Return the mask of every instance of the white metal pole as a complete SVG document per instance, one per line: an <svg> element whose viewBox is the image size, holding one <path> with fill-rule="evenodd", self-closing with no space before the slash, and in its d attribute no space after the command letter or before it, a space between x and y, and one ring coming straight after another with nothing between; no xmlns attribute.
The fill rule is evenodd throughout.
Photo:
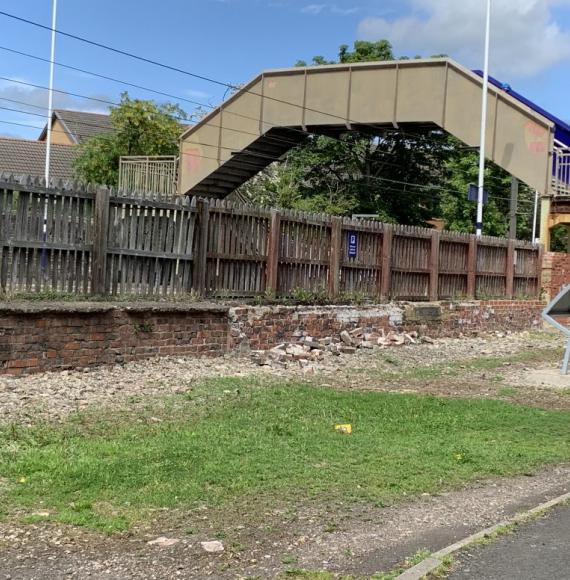
<svg viewBox="0 0 570 580"><path fill-rule="evenodd" d="M539 195L538 190L535 190L534 210L533 217L532 239L532 243L536 243L537 223L538 205L539 199Z"/></svg>
<svg viewBox="0 0 570 580"><path fill-rule="evenodd" d="M49 84L48 103L47 135L45 165L45 175L46 187L49 187L50 173L51 142L52 130L53 100L54 69L55 63L56 26L57 0L53 0L52 9L52 21L51 44L50 69Z"/></svg>
<svg viewBox="0 0 570 580"><path fill-rule="evenodd" d="M478 194L476 224L476 234L479 238L482 234L484 190L486 137L487 113L489 74L490 25L491 23L491 0L487 0L486 26L485 37L484 70L483 78L482 97L481 131L480 146L479 172L478 185Z"/></svg>

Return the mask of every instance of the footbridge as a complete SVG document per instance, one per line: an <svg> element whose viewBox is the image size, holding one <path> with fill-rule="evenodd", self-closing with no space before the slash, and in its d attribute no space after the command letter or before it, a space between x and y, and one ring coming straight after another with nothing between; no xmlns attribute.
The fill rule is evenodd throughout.
<svg viewBox="0 0 570 580"><path fill-rule="evenodd" d="M482 77L448 58L280 69L263 72L182 135L181 143L178 190L180 194L224 197L311 134L339 135L350 130L369 131L380 135L382 129L395 128L417 132L439 127L471 147L479 147L482 86ZM489 86L486 157L540 193L545 199L570 197L570 127L565 128L562 122L493 79Z"/></svg>

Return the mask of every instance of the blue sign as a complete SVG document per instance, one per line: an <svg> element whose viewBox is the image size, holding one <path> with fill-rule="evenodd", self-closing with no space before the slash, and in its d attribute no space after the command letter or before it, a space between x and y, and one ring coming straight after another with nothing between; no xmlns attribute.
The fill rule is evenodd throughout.
<svg viewBox="0 0 570 580"><path fill-rule="evenodd" d="M356 258L358 251L358 234L355 232L348 232L348 258Z"/></svg>
<svg viewBox="0 0 570 580"><path fill-rule="evenodd" d="M479 189L477 185L473 184L469 184L468 189L468 200L471 201L478 201L478 195ZM488 192L485 188L483 191L483 203L486 204L488 203Z"/></svg>

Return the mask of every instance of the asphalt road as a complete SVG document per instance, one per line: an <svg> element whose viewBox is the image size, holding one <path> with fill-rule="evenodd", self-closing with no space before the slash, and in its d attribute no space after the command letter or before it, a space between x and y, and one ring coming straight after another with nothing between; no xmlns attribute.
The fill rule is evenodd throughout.
<svg viewBox="0 0 570 580"><path fill-rule="evenodd" d="M570 579L570 506L565 506L556 509L543 517L518 527L515 533L502 537L490 545L471 548L457 557L457 565L447 579L452 580L558 580Z"/></svg>

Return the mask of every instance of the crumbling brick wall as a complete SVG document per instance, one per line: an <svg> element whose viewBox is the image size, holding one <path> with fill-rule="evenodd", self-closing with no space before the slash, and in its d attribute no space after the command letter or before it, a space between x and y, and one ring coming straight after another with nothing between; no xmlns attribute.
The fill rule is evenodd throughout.
<svg viewBox="0 0 570 580"><path fill-rule="evenodd" d="M570 283L570 254L566 253L550 252L544 254L542 276L542 286L546 299L549 300L555 297L563 286Z"/></svg>
<svg viewBox="0 0 570 580"><path fill-rule="evenodd" d="M47 304L4 305L0 307L0 374L20 375L34 372L90 367L168 355L207 357L223 354L231 351L268 349L282 342L293 342L304 333L319 339L359 327L374 332L394 330L409 332L415 330L421 335L433 337L472 335L495 331L522 331L540 327L541 301L500 301L425 303L395 303L364 306L250 306L234 307L210 305L140 304L129 306L89 303L55 305Z"/></svg>
<svg viewBox="0 0 570 580"><path fill-rule="evenodd" d="M343 330L350 330L359 327L372 332L395 330L408 332L413 331L432 337L454 337L496 331L518 331L534 329L541 327L540 314L544 306L542 302L521 300L501 301L491 301L420 303L396 303L368 306L328 306L316 307L294 306L254 307L238 307L230 310L231 335L231 348L261 350L270 348L282 342L294 342L303 332L317 339L338 334Z"/></svg>

